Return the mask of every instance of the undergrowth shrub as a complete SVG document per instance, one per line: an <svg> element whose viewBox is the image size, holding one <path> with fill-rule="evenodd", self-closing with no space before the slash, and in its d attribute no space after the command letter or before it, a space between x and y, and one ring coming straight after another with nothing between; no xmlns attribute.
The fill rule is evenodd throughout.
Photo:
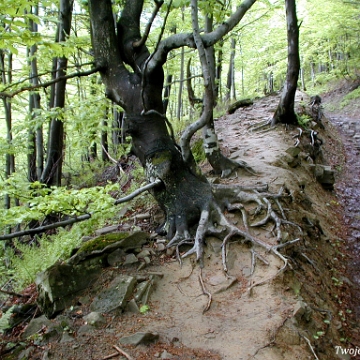
<svg viewBox="0 0 360 360"><path fill-rule="evenodd" d="M63 187L48 188L37 182L30 184L26 182L21 183L19 179L11 178L0 189L0 195L8 194L19 199L22 204L0 212L0 231L5 234L9 228L23 227L31 221L37 221L41 224L49 216L55 216L62 220L72 217L91 213L91 218L85 221L74 224L65 228L58 228L53 235L40 235L34 238L22 237L21 241L15 240L12 245L0 248L0 277L1 285L11 282L11 287L17 291L34 282L37 274L52 265L57 261L67 259L74 248L78 247L84 236L93 235L95 230L110 223L119 222L118 214L121 210L122 205L114 206L115 198L120 198L139 188L144 179L143 169L139 166L135 166L131 173L126 175L117 183L78 189L70 189ZM148 194L142 194L130 203L137 206L149 205L152 200ZM126 191L122 191L122 185L131 180L131 184ZM127 209L132 205L126 203Z"/></svg>

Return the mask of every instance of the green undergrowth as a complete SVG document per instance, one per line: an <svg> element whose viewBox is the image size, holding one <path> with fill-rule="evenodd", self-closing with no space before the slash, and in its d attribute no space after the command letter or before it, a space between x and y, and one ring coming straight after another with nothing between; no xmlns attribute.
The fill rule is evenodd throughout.
<svg viewBox="0 0 360 360"><path fill-rule="evenodd" d="M119 223L119 213L124 213L123 209L128 209L149 206L153 201L149 194L144 193L129 202L115 206L114 201L129 194L144 184L143 170L136 166L131 174L126 174L116 183L108 183L103 186L96 186L78 189L63 187L48 188L37 182L31 184L14 177L0 185L0 196L8 195L12 198L17 198L21 205L0 212L0 228L1 234L5 234L9 231L20 231L27 228L30 222L37 223L36 227L46 224L49 219L53 222L62 221L86 214L90 214L92 216L87 220L31 237L23 236L18 239L3 241L0 250L0 280L2 285L7 284L7 289L19 291L34 282L37 274L52 265L57 261L69 258L73 250L81 245L84 236L92 236L97 229L110 224Z"/></svg>
<svg viewBox="0 0 360 360"><path fill-rule="evenodd" d="M359 87L354 90L350 92L344 96L341 102L341 107L343 108L350 104L350 103L359 99L360 97L360 87Z"/></svg>

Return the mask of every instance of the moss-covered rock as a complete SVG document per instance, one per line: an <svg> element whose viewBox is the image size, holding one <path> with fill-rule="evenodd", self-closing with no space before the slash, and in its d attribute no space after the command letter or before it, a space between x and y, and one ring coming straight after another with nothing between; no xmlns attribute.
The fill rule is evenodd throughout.
<svg viewBox="0 0 360 360"><path fill-rule="evenodd" d="M123 240L129 236L129 232L118 232L114 233L110 233L102 235L99 236L85 242L83 244L76 253L90 253L96 251L102 250L107 247L107 246Z"/></svg>

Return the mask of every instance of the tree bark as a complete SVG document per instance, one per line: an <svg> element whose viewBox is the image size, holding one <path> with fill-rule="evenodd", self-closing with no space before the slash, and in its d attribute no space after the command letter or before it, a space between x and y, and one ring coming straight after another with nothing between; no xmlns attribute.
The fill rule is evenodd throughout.
<svg viewBox="0 0 360 360"><path fill-rule="evenodd" d="M60 186L61 182L63 155L64 133L64 124L60 116L53 118L50 123L49 134L46 163L41 177L41 181L49 186L53 185ZM70 33L72 16L73 0L60 0L59 21L56 41L61 42L66 40ZM54 84L52 88L51 103L51 107L61 109L65 106L65 97L66 79L62 79ZM55 76L58 78L66 75L67 63L68 62L66 57L60 57L62 58L57 58L54 64L56 63L56 69Z"/></svg>
<svg viewBox="0 0 360 360"><path fill-rule="evenodd" d="M300 67L299 46L299 27L297 22L296 7L295 0L286 0L285 3L286 10L287 28L288 54L288 65L286 79L279 103L272 120L272 126L278 123L291 124L297 124L297 118L294 107L295 96Z"/></svg>
<svg viewBox="0 0 360 360"><path fill-rule="evenodd" d="M172 35L156 44L154 53L150 53L140 34L140 18L144 0L124 0L123 10L115 28L112 12L111 0L89 0L92 42L96 65L100 67L100 72L106 88L106 95L125 110L124 130L132 137L133 151L140 161L145 170L148 182L160 179L161 183L152 189L152 193L166 214L166 222L161 230L170 240L188 238L190 226L199 221L201 213L207 208L213 197L210 185L193 164L193 159L189 145L192 134L207 123L207 119L201 119L188 130L183 138L181 152L167 126L169 125L164 113L162 98L162 92L164 79L163 66L170 51L183 46L195 47L194 34L178 34ZM235 26L255 0L246 0L231 17L212 33L204 35L199 41L211 46ZM204 114L208 116L213 103L206 101ZM206 91L212 92L212 88L207 86Z"/></svg>
<svg viewBox="0 0 360 360"><path fill-rule="evenodd" d="M34 127L30 126L28 140L29 138L28 171L28 182L39 180L43 169L43 136L42 125L34 125ZM37 63L37 59L35 55L37 51L37 44L30 46L29 52L30 78L30 82L32 86L38 86L39 84ZM38 92L34 91L29 93L29 111L31 119L35 119L37 116L34 110L40 110L40 96ZM38 30L38 24L31 19L29 19L29 31L36 33ZM32 9L32 14L38 16L38 6L34 6Z"/></svg>

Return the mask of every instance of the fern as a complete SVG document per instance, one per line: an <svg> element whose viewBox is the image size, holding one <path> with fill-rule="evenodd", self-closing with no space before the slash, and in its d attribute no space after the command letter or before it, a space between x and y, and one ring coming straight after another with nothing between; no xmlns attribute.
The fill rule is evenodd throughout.
<svg viewBox="0 0 360 360"><path fill-rule="evenodd" d="M14 307L15 309L15 305L14 305L8 309L5 313L2 313L2 315L0 319L0 333L3 333L11 327L10 322L10 317L11 319L13 312Z"/></svg>

